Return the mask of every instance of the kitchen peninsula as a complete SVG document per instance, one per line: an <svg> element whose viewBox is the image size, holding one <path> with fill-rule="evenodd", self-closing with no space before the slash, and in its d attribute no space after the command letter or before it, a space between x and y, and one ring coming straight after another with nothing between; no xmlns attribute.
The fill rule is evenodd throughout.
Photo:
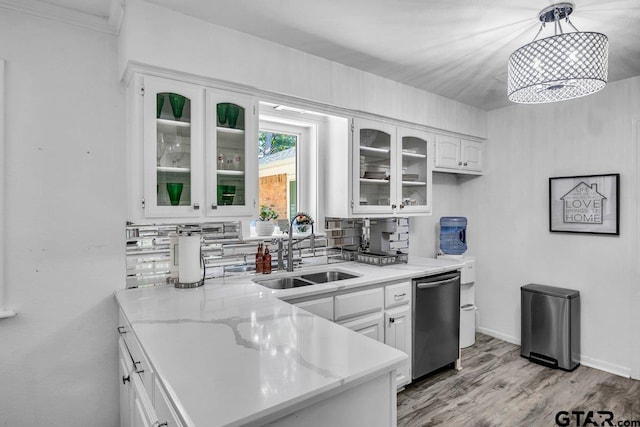
<svg viewBox="0 0 640 427"><path fill-rule="evenodd" d="M251 282L251 276L209 280L203 287L179 290L169 285L118 291L115 295L120 306L121 364L127 365L127 356L133 358L133 370L122 372L125 398L135 402L123 405L126 416L144 406L144 402L137 405L126 388L139 384L147 402L149 423L170 421L168 425L199 426L243 425L349 425L392 426L396 424L396 394L395 369L407 361L406 354L278 299L293 297L296 290L274 291ZM437 262L430 265L402 265L385 268L346 263L331 266L355 272L360 277L339 284L310 286L299 290L303 296L313 292L330 292L342 288L365 288L383 280L397 280L459 268L455 262Z"/></svg>

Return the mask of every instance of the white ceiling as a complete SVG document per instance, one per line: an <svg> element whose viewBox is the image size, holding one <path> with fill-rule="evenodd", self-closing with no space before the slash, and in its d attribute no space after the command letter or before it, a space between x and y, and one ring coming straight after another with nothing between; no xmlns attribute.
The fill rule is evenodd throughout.
<svg viewBox="0 0 640 427"><path fill-rule="evenodd" d="M558 1L539 0L258 0L148 0L153 3L226 27L246 33L401 82L445 97L488 110L508 105L506 97L506 69L508 57L513 50L533 40L539 28L537 15L540 10ZM609 82L640 75L640 0L574 0L575 10L570 19L579 30L600 32L609 36ZM108 14L111 0L44 0L49 3L100 16ZM550 35L553 27L549 25L541 35Z"/></svg>

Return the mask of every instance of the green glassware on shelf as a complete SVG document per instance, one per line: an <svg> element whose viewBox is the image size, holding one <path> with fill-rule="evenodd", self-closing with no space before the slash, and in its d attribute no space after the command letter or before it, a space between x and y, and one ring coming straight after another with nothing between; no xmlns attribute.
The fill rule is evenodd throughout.
<svg viewBox="0 0 640 427"><path fill-rule="evenodd" d="M218 125L224 125L227 121L228 103L218 103L217 106L217 115Z"/></svg>
<svg viewBox="0 0 640 427"><path fill-rule="evenodd" d="M230 128L235 128L237 124L237 120L239 115L240 110L238 106L234 104L228 104L227 113L227 118L228 124Z"/></svg>
<svg viewBox="0 0 640 427"><path fill-rule="evenodd" d="M169 93L169 99L172 109L173 114L175 119L178 120L182 117L184 105L185 105L186 99L184 96L177 94L173 93Z"/></svg>
<svg viewBox="0 0 640 427"><path fill-rule="evenodd" d="M164 103L165 97L164 99L164 94L162 94L158 93L156 99L157 97L157 118L160 118L162 111Z"/></svg>
<svg viewBox="0 0 640 427"><path fill-rule="evenodd" d="M167 183L166 185L170 200L170 204L173 206L179 205L180 201L181 194L183 189L183 183Z"/></svg>
<svg viewBox="0 0 640 427"><path fill-rule="evenodd" d="M233 200L235 196L236 191L236 187L232 185L217 185L217 205L233 205Z"/></svg>

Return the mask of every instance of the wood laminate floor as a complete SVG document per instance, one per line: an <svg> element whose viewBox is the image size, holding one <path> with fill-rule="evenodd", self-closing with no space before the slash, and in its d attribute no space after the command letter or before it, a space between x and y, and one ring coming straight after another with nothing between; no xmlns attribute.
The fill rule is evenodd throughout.
<svg viewBox="0 0 640 427"><path fill-rule="evenodd" d="M520 356L520 347L483 334L476 334L476 345L462 350L462 371L447 369L409 386L398 395L398 426L468 426L472 427L505 426L601 426L607 418L596 411L613 411L612 425L617 426L618 421L637 421L620 426L640 426L640 381L621 377L581 365L572 372L553 369L535 364ZM556 424L556 415L560 410L569 412L569 420L560 417L561 424ZM593 423L584 424L589 411L593 411ZM579 415L580 425L572 411L584 411L586 415Z"/></svg>

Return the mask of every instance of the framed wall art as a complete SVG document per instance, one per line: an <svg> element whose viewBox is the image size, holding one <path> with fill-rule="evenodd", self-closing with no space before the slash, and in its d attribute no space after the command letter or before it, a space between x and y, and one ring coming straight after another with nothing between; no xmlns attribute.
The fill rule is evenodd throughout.
<svg viewBox="0 0 640 427"><path fill-rule="evenodd" d="M549 178L549 223L551 232L562 232L619 235L619 174L607 174L603 175L592 175Z"/></svg>

